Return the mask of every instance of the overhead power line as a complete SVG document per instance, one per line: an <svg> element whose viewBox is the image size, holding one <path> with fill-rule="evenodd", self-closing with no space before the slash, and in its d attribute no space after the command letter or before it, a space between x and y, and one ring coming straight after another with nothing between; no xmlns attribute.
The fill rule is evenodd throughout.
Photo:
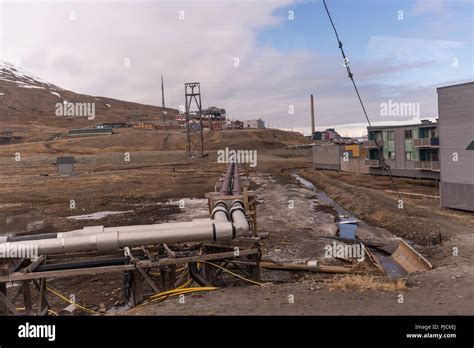
<svg viewBox="0 0 474 348"><path fill-rule="evenodd" d="M372 127L369 117L355 81L354 76L350 68L348 59L343 48L343 44L339 37L338 33L325 0L322 0L327 14L336 37L343 58L343 62L358 98L360 104L369 127ZM415 230L413 222L405 206L397 185L392 175L390 166L386 162L376 137L375 137L374 141L377 148L380 160L382 164L382 168L386 171L390 178L392 184L399 198L399 201L402 201L402 208L407 217L410 224L413 232Z"/></svg>

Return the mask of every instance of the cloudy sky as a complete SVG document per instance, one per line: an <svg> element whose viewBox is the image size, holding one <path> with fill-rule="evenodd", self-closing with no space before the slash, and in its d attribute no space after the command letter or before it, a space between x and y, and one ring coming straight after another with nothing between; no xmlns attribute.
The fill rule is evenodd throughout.
<svg viewBox="0 0 474 348"><path fill-rule="evenodd" d="M336 40L321 1L264 0L126 1L16 1L0 0L0 58L17 65L30 72L63 88L82 93L157 105L161 105L160 76L164 74L166 106L177 108L184 103L184 82L201 81L203 106L224 107L233 119L263 118L270 126L309 131L309 94L315 94L317 129L335 126L346 134L359 135L363 133L365 119L344 68ZM405 122L416 119L414 115L403 118L381 114L381 104L390 101L401 103L420 103L420 118L434 118L438 115L436 87L473 80L473 0L326 0L331 12L371 119L383 123Z"/></svg>

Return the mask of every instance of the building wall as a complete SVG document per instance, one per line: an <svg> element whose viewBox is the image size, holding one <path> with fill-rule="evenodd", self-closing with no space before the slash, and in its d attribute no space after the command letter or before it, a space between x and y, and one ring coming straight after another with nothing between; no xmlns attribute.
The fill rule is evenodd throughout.
<svg viewBox="0 0 474 348"><path fill-rule="evenodd" d="M57 168L59 176L60 175L69 175L73 173L73 164L57 164Z"/></svg>
<svg viewBox="0 0 474 348"><path fill-rule="evenodd" d="M441 205L445 207L474 211L474 150L465 150L474 139L474 83L438 88L439 135L440 139L440 159L441 181L440 189L441 201ZM456 153L458 160L455 162Z"/></svg>
<svg viewBox="0 0 474 348"><path fill-rule="evenodd" d="M419 149L414 146L414 139L418 138L419 129L427 127L436 127L436 123L430 124L408 125L405 127L397 127L382 129L380 129L382 136L377 138L383 140L383 154L387 164L390 166L392 175L396 176L405 177L431 179L439 179L440 173L436 171L422 170L415 169L415 161L419 161ZM370 168L369 173L376 175L387 175L386 171L381 168ZM412 130L412 139L405 139L405 131L409 130ZM411 161L406 159L406 151L411 151L413 156ZM388 141L388 132L394 132L394 140ZM395 159L388 159L388 152L395 152ZM377 127L369 128L370 132L372 130L377 131Z"/></svg>
<svg viewBox="0 0 474 348"><path fill-rule="evenodd" d="M425 170L403 169L396 168L389 164L391 168L391 172L393 176L402 177L412 178L429 179L438 180L440 176L440 172ZM369 171L370 174L379 175L388 175L386 171L381 168L370 168Z"/></svg>
<svg viewBox="0 0 474 348"><path fill-rule="evenodd" d="M337 145L313 145L313 167L317 169L341 170L341 157L343 150L343 146Z"/></svg>
<svg viewBox="0 0 474 348"><path fill-rule="evenodd" d="M255 120L244 120L243 123L243 128L258 128L262 129L265 128L265 124L263 120L262 119L259 119Z"/></svg>
<svg viewBox="0 0 474 348"><path fill-rule="evenodd" d="M93 128L89 129L75 129L69 130L69 136L79 136L98 135L108 135L113 134L113 133L112 129L108 129L104 128L105 129L97 128Z"/></svg>
<svg viewBox="0 0 474 348"><path fill-rule="evenodd" d="M348 172L359 173L368 174L369 172L369 167L365 165L365 158L361 157L357 158L348 158L347 161L342 158L340 163L341 171Z"/></svg>
<svg viewBox="0 0 474 348"><path fill-rule="evenodd" d="M350 157L356 158L360 157L361 152L360 150L361 146L357 144L353 144L349 145L345 145L344 147L344 151L351 151L349 152L353 155Z"/></svg>

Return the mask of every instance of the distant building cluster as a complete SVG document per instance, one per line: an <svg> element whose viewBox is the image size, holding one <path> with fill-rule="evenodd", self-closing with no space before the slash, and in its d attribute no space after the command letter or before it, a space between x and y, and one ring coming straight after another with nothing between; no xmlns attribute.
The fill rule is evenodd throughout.
<svg viewBox="0 0 474 348"><path fill-rule="evenodd" d="M100 135L113 134L114 130L132 128L132 129L155 130L162 130L179 129L184 130L188 127L193 131L200 130L201 125L201 121L197 112L191 112L189 120L186 120L186 115L181 113L165 121L159 120L143 120L131 122L106 122L98 123L92 128L71 129L68 136L77 136ZM226 118L226 110L222 108L212 106L202 111L202 123L203 129L220 130L262 129L266 128L265 123L262 119L246 120L230 120Z"/></svg>
<svg viewBox="0 0 474 348"><path fill-rule="evenodd" d="M262 119L246 120L241 121L239 120L230 120L225 118L225 113L219 113L215 112L211 114L208 108L206 112L206 115L204 111L203 112L202 124L204 129L221 130L228 130L251 129L262 129L266 128L265 123ZM199 116L195 113L192 113L188 122L189 126L192 130L199 130L200 128ZM186 114L179 114L176 118L177 122L181 125L182 128L186 128ZM225 110L223 109L219 109L212 107L216 110Z"/></svg>
<svg viewBox="0 0 474 348"><path fill-rule="evenodd" d="M418 124L372 127L367 128L367 140L361 142L356 139L342 137L333 129L313 133L313 168L379 175L387 175L384 164L389 166L393 176L440 180L440 190L441 206L474 211L474 122L472 111L474 107L474 82L438 88L438 99L439 117L436 122L424 119Z"/></svg>

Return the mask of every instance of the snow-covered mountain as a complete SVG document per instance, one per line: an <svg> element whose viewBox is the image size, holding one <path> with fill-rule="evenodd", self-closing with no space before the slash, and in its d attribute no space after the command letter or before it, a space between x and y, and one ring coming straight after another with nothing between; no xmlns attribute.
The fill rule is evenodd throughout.
<svg viewBox="0 0 474 348"><path fill-rule="evenodd" d="M20 88L32 88L45 89L50 90L56 92L62 89L29 73L28 73L19 67L4 61L0 59L0 81L4 81L16 83Z"/></svg>
<svg viewBox="0 0 474 348"><path fill-rule="evenodd" d="M115 122L145 120L161 120L162 116L161 107L147 105L103 97L80 94L64 89L31 74L25 70L10 63L0 60L0 131L8 125L20 125L35 123L39 126L75 127L90 126L98 122ZM71 103L94 103L96 116L95 121L80 119L68 120L56 116L55 112L57 104L66 102ZM177 114L177 110L167 109L169 117ZM162 97L157 94L157 105Z"/></svg>

